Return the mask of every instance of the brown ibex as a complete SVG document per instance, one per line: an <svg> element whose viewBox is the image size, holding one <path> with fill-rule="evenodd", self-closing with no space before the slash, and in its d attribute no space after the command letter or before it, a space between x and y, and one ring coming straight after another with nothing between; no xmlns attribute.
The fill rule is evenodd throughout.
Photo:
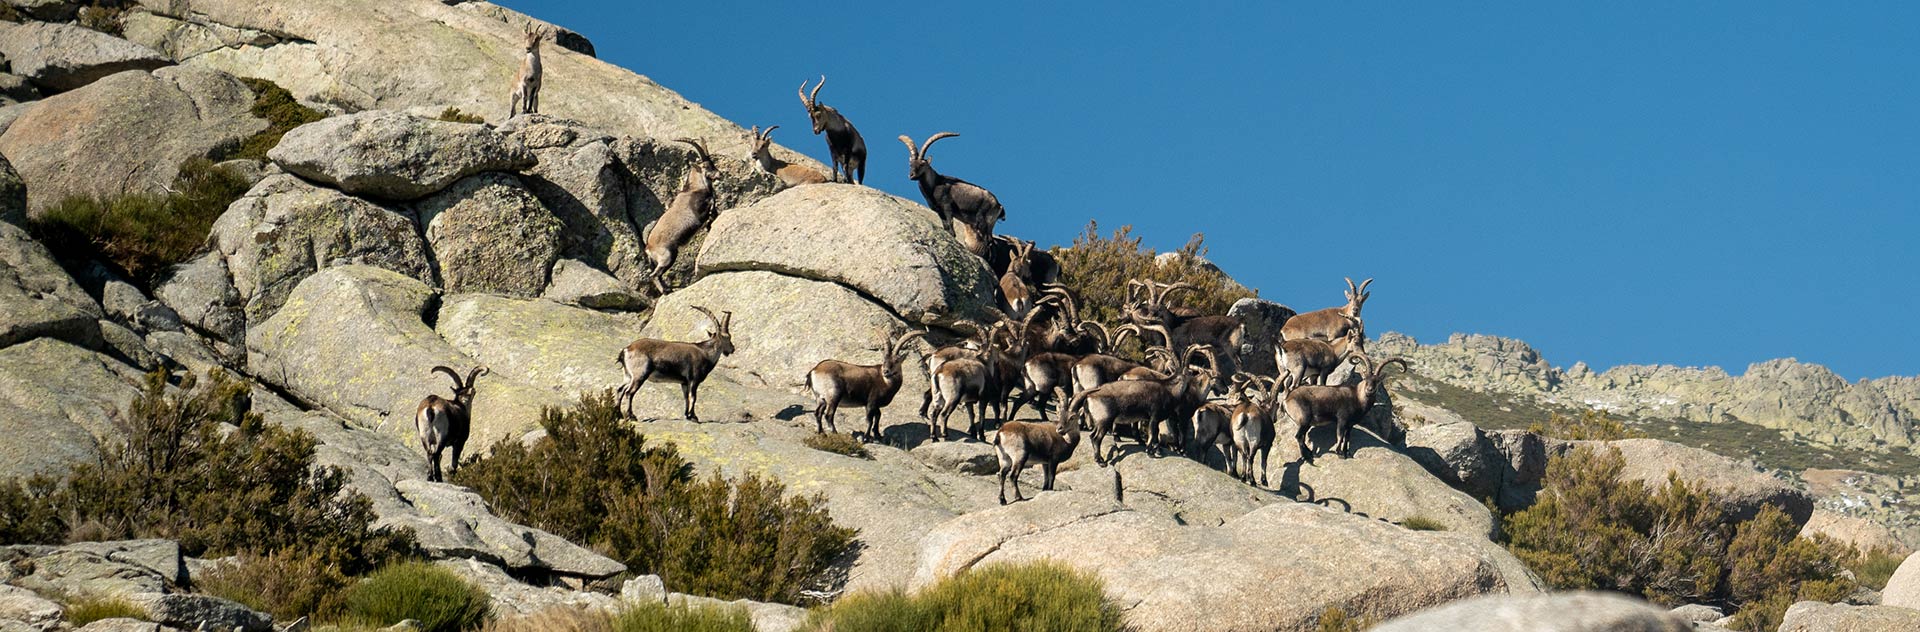
<svg viewBox="0 0 1920 632"><path fill-rule="evenodd" d="M471 370L465 380L454 370L445 366L434 366L429 373L446 373L453 381L453 399L447 399L429 394L416 408L416 433L429 462L428 482L443 482L441 463L442 450L451 448L452 456L451 470L457 474L464 445L471 433L471 410L476 377L490 373L486 366L478 366Z"/></svg>
<svg viewBox="0 0 1920 632"><path fill-rule="evenodd" d="M1360 310L1370 294L1366 289L1373 279L1369 278L1357 286L1350 278L1345 278L1348 288L1345 294L1348 302L1344 306L1322 309L1293 316L1282 325L1281 332L1284 338L1294 340L1313 338L1331 342L1346 337L1349 330L1360 329L1365 334Z"/></svg>
<svg viewBox="0 0 1920 632"><path fill-rule="evenodd" d="M625 417L634 420L633 399L638 390L650 377L657 376L664 380L681 384L685 403L684 416L688 421L699 422L695 409L700 385L709 376L721 357L735 352L730 333L731 312L724 311L718 319L705 307L691 306L707 318L709 338L696 343L666 341L644 338L634 341L615 357L624 370L628 381L618 390L616 409L624 402Z"/></svg>
<svg viewBox="0 0 1920 632"><path fill-rule="evenodd" d="M929 208L935 211L944 222L952 222L951 230L963 247L984 260L990 253L995 223L1005 218L1005 209L993 194L984 188L961 179L939 173L933 169L925 154L932 145L941 139L958 136L955 132L940 132L930 137L916 149L913 140L904 134L898 137L910 150L909 169L910 179L916 181Z"/></svg>
<svg viewBox="0 0 1920 632"><path fill-rule="evenodd" d="M525 114L537 113L539 109L539 94L542 86L543 70L540 52L540 43L550 35L548 27L529 24L524 29L524 41L525 55L516 77L514 91L511 96L509 117Z"/></svg>
<svg viewBox="0 0 1920 632"><path fill-rule="evenodd" d="M658 295L666 295L665 276L672 267L678 252L694 234L707 225L714 215L712 207L713 185L719 176L719 169L703 145L695 140L683 138L676 141L692 146L696 151L696 163L688 172L682 186L660 218L650 224L645 237L645 251L653 266L648 276Z"/></svg>
<svg viewBox="0 0 1920 632"><path fill-rule="evenodd" d="M999 503L1003 505L1007 504L1005 492L1008 481L1012 479L1015 502L1025 500L1020 492L1018 477L1031 460L1039 463L1043 471L1042 491L1052 491L1058 465L1071 457L1080 441L1078 424L1064 417L1057 423L1033 423L1014 421L1006 421L995 435L994 444L997 458L1000 489Z"/></svg>
<svg viewBox="0 0 1920 632"><path fill-rule="evenodd" d="M872 441L880 436L880 410L891 402L902 385L902 366L907 350L906 343L927 334L923 331L910 331L886 342L879 365L857 365L832 359L821 361L810 370L804 380L817 399L814 414L817 432L837 431L836 420L838 407L843 403L863 405L866 413L866 431L864 440Z"/></svg>
<svg viewBox="0 0 1920 632"><path fill-rule="evenodd" d="M762 130L756 126L750 130L751 137L750 156L756 166L762 171L775 176L787 187L829 182L828 176L809 166L787 162L774 156L771 151L771 133L780 126L775 125Z"/></svg>
<svg viewBox="0 0 1920 632"><path fill-rule="evenodd" d="M1344 458L1351 456L1353 449L1350 439L1351 429L1372 407L1385 379L1387 366L1396 363L1410 373L1411 369L1407 361L1398 357L1390 358L1377 366L1364 356L1358 356L1366 370L1359 380L1353 384L1337 386L1298 386L1286 395L1284 406L1286 413L1298 426L1296 437L1302 459L1310 464L1313 460L1313 453L1307 442L1309 430L1315 426L1331 424L1335 426L1336 440L1331 450Z"/></svg>

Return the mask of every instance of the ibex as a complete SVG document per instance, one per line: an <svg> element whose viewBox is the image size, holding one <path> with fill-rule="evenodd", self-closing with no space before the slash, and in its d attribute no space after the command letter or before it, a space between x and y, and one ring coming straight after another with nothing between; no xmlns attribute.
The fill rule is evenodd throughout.
<svg viewBox="0 0 1920 632"><path fill-rule="evenodd" d="M719 169L702 144L692 139L680 138L675 141L691 145L696 150L696 164L688 171L682 186L660 218L651 224L645 236L645 251L653 266L648 275L657 294L662 296L666 295L665 276L672 267L679 249L713 218L712 200L714 183L719 177Z"/></svg>
<svg viewBox="0 0 1920 632"><path fill-rule="evenodd" d="M724 311L718 319L705 307L691 306L707 318L709 338L697 343L674 342L643 338L635 341L626 347L615 357L624 370L628 381L619 389L616 401L617 410L623 402L627 419L634 419L633 399L640 387L652 376L681 384L685 403L684 416L688 421L699 422L695 411L699 387L712 371L721 357L735 352L730 333L731 312Z"/></svg>
<svg viewBox="0 0 1920 632"><path fill-rule="evenodd" d="M1350 440L1351 427L1365 416L1375 402L1375 396L1383 386L1386 366L1397 363L1405 370L1412 371L1407 361L1398 357L1388 359L1376 366L1366 356L1358 356L1366 370L1360 380L1350 385L1332 386L1298 386L1286 395L1284 406L1287 415L1298 424L1296 436L1302 460L1309 463L1313 462L1313 453L1307 442L1309 430L1314 426L1331 424L1335 426L1336 440L1331 450L1344 458L1350 456L1353 450Z"/></svg>
<svg viewBox="0 0 1920 632"><path fill-rule="evenodd" d="M871 441L880 436L880 410L891 402L902 385L902 368L908 341L925 336L925 331L910 331L886 342L880 365L857 365L832 359L821 361L810 370L804 380L817 399L814 414L817 432L837 431L836 420L838 407L843 403L864 405L867 420L865 440Z"/></svg>
<svg viewBox="0 0 1920 632"><path fill-rule="evenodd" d="M1211 356L1213 352L1199 345L1192 345L1172 363L1167 375L1157 380L1119 380L1077 393L1063 414L1063 418L1085 414L1091 428L1095 462L1105 467L1111 459L1101 451L1101 439L1123 421L1137 421L1142 423L1145 436L1143 442L1151 452L1158 448L1161 422L1170 422L1175 415L1189 415L1204 402L1204 393L1209 387L1212 376L1208 370L1188 367L1184 361L1195 353Z"/></svg>
<svg viewBox="0 0 1920 632"><path fill-rule="evenodd" d="M1078 424L1062 416L1058 423L1034 423L1007 421L1000 427L994 439L995 452L998 460L998 475L1000 487L999 503L1003 505L1007 504L1005 489L1011 477L1016 502L1024 500L1019 488L1018 476L1031 460L1039 463L1043 470L1042 491L1052 491L1058 465L1071 457L1080 440Z"/></svg>
<svg viewBox="0 0 1920 632"><path fill-rule="evenodd" d="M1268 485L1267 460L1276 434L1275 411L1280 402L1282 381L1263 377L1252 377L1238 381L1231 397L1233 404L1230 420L1230 431L1237 461L1234 473L1249 484L1254 484L1257 472L1259 486ZM1257 396L1253 390L1260 380L1269 380L1265 396ZM1254 463L1256 453L1260 459L1256 470Z"/></svg>
<svg viewBox="0 0 1920 632"><path fill-rule="evenodd" d="M451 470L457 474L462 452L471 430L471 409L474 392L474 379L489 372L483 365L472 369L464 381L455 370L444 366L434 366L429 373L446 373L453 381L453 399L445 399L435 395L428 395L418 406L416 412L416 432L430 465L428 482L442 482L441 452L448 447L452 450Z"/></svg>
<svg viewBox="0 0 1920 632"><path fill-rule="evenodd" d="M539 109L539 93L541 89L543 72L540 51L540 43L549 36L550 32L547 27L528 24L524 29L524 41L525 55L515 80L515 87L510 99L510 110L509 117L525 114L537 113Z"/></svg>
<svg viewBox="0 0 1920 632"><path fill-rule="evenodd" d="M1001 291L1002 306L1009 318L1022 319L1034 308L1036 289L1029 284L1028 279L1031 275L1030 259L1034 246L1034 242L1018 241L1008 268L999 279L998 284Z"/></svg>
<svg viewBox="0 0 1920 632"><path fill-rule="evenodd" d="M1361 317L1361 307L1370 295L1367 289L1373 279L1369 278L1357 286L1350 278L1345 278L1348 288L1345 294L1348 302L1344 306L1322 309L1294 316L1283 324L1281 331L1283 337L1292 340L1315 338L1331 342L1345 337L1350 329L1361 329L1364 337L1364 329Z"/></svg>
<svg viewBox="0 0 1920 632"><path fill-rule="evenodd" d="M991 404L997 413L1004 413L1004 401L999 370L1006 360L996 340L1001 328L997 326L988 329L985 342L978 353L949 360L939 365L930 377L930 398L933 403L932 416L929 420L930 439L934 441L944 440L950 418L955 409L966 403L969 420L967 435L977 440L984 440L984 431L988 420L987 409Z"/></svg>
<svg viewBox="0 0 1920 632"><path fill-rule="evenodd" d="M1335 341L1339 346L1316 338L1297 339L1287 339L1283 330L1280 339L1275 346L1275 363L1282 377L1290 386L1309 385L1325 385L1329 375L1351 356L1361 352L1361 332L1356 328L1348 330L1347 336Z"/></svg>
<svg viewBox="0 0 1920 632"><path fill-rule="evenodd" d="M909 170L910 179L916 181L928 206L938 214L943 222L951 221L955 237L967 250L984 259L990 254L995 223L1005 218L1004 208L991 192L977 185L935 171L926 157L926 151L938 140L959 135L952 132L941 132L929 137L917 150L911 138L903 134L898 138L910 149Z"/></svg>
<svg viewBox="0 0 1920 632"><path fill-rule="evenodd" d="M786 162L772 155L770 137L773 130L778 129L778 124L761 130L756 126L749 131L751 135L750 156L756 166L762 171L775 176L787 187L829 182L828 176L811 167Z"/></svg>
<svg viewBox="0 0 1920 632"><path fill-rule="evenodd" d="M864 167L867 156L867 148L862 137L850 122L834 108L820 104L816 96L826 80L824 74L811 93L806 92L806 80L800 87L799 95L811 121L813 133L817 135L825 134L831 158L833 171L832 176L835 181L859 184L864 181Z"/></svg>
<svg viewBox="0 0 1920 632"><path fill-rule="evenodd" d="M1033 250L1029 255L1029 270L1023 277L1028 284L1038 287L1056 283L1060 274L1060 265L1056 257L1048 250ZM997 276L1005 273L1010 267L1015 253L1023 240L1008 235L995 235L989 248L989 253L985 258L991 272Z"/></svg>
<svg viewBox="0 0 1920 632"><path fill-rule="evenodd" d="M1163 342L1172 349L1191 344L1205 344L1227 361L1223 371L1229 375L1238 371L1238 361L1245 338L1245 324L1238 318L1227 315L1203 315L1173 308L1167 300L1176 293L1184 291L1197 292L1199 288L1187 283L1162 284L1150 281L1136 281L1128 283L1145 287L1148 298L1144 301L1130 301L1123 313L1124 318L1138 325L1158 324L1166 328Z"/></svg>

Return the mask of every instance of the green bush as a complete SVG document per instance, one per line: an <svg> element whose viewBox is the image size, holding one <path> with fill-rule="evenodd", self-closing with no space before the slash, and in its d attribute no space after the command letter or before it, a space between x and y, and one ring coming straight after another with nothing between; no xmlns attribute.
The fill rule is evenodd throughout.
<svg viewBox="0 0 1920 632"><path fill-rule="evenodd" d="M1321 614L1318 620L1317 631L1322 632L1359 632L1378 624L1372 618L1354 618L1343 609L1336 606L1329 606Z"/></svg>
<svg viewBox="0 0 1920 632"><path fill-rule="evenodd" d="M1629 428L1622 422L1612 419L1603 413L1595 410L1584 410L1576 418L1553 412L1545 422L1537 422L1528 426L1528 431L1542 436L1570 440L1584 440L1609 441L1644 437L1644 434Z"/></svg>
<svg viewBox="0 0 1920 632"><path fill-rule="evenodd" d="M325 554L288 549L266 554L242 553L236 563L221 566L195 576L194 583L198 591L236 601L258 611L270 613L277 619L289 621L303 616L318 620L333 620L342 612L342 594L353 581L338 567L328 563Z"/></svg>
<svg viewBox="0 0 1920 632"><path fill-rule="evenodd" d="M1081 318L1116 323L1126 300L1129 280L1146 279L1164 283L1185 282L1197 286L1198 292L1176 294L1176 301L1207 314L1225 314L1235 301L1256 295L1239 287L1223 274L1200 265L1196 258L1206 256L1202 235L1197 233L1178 252L1186 255L1167 265L1160 265L1155 260L1156 252L1143 246L1140 238L1132 235L1130 225L1113 232L1111 238L1100 238L1096 222L1090 222L1069 248L1052 251L1061 266L1061 280L1079 301Z"/></svg>
<svg viewBox="0 0 1920 632"><path fill-rule="evenodd" d="M405 562L382 568L346 590L341 597L345 618L372 625L391 625L410 619L418 621L423 632L458 632L478 629L487 622L490 611L490 595L448 570L425 562Z"/></svg>
<svg viewBox="0 0 1920 632"><path fill-rule="evenodd" d="M486 632L753 632L754 628L749 614L741 608L710 606L667 606L656 603L642 603L617 611L568 607L554 607L529 615L496 619L485 627Z"/></svg>
<svg viewBox="0 0 1920 632"><path fill-rule="evenodd" d="M1846 567L1853 571L1859 584L1877 590L1884 589L1888 581L1906 557L1894 551L1883 548L1876 548L1866 551L1857 551L1850 555Z"/></svg>
<svg viewBox="0 0 1920 632"><path fill-rule="evenodd" d="M130 603L120 596L110 596L90 595L63 603L65 620L75 628L81 627L93 622L107 619L124 618L143 620L150 619L146 611Z"/></svg>
<svg viewBox="0 0 1920 632"><path fill-rule="evenodd" d="M192 159L182 165L171 192L163 194L136 193L110 197L71 196L57 202L30 221L28 229L55 254L68 262L92 259L108 261L124 270L132 280L151 288L164 281L172 265L183 262L201 250L216 219L250 187L245 178L204 159Z"/></svg>
<svg viewBox="0 0 1920 632"><path fill-rule="evenodd" d="M480 116L466 113L456 107L446 107L436 118L439 120L451 122L475 124L482 124L486 121Z"/></svg>
<svg viewBox="0 0 1920 632"><path fill-rule="evenodd" d="M14 7L10 4L0 2L0 22L19 23L25 21L25 17Z"/></svg>
<svg viewBox="0 0 1920 632"><path fill-rule="evenodd" d="M1444 531L1448 530L1447 526L1443 523L1435 519L1424 516L1413 516L1401 521L1400 526L1410 530L1419 531Z"/></svg>
<svg viewBox="0 0 1920 632"><path fill-rule="evenodd" d="M326 118L323 114L298 102L290 92L269 80L257 78L240 78L255 94L255 100L249 111L254 115L267 121L269 127L242 141L240 145L223 155L221 159L243 159L266 160L268 152L276 146L285 133L296 127Z"/></svg>
<svg viewBox="0 0 1920 632"><path fill-rule="evenodd" d="M974 569L942 581L913 596L898 591L852 594L812 614L806 630L856 630L880 632L910 632L927 631L958 632L1013 630L1040 632L1121 630L1120 610L1105 598L1103 583L1096 577L1051 561L1017 565L994 565Z"/></svg>
<svg viewBox="0 0 1920 632"><path fill-rule="evenodd" d="M840 433L817 433L809 435L803 440L803 444L814 449L856 458L871 459L872 457L860 442L849 435Z"/></svg>
<svg viewBox="0 0 1920 632"><path fill-rule="evenodd" d="M585 395L574 408L543 410L541 423L548 435L530 446L507 438L492 446L489 455L464 466L454 480L482 495L500 516L588 544L626 563L634 572L657 574L675 591L722 597L796 603L802 591L823 583L833 562L852 549L854 531L832 525L821 496L789 496L779 482L750 475L734 481L715 476L696 480L689 465L670 444L653 446L621 420L611 391Z"/></svg>
<svg viewBox="0 0 1920 632"><path fill-rule="evenodd" d="M1838 575L1844 550L1829 540L1800 538L1791 519L1771 504L1747 521L1734 524L1710 493L1692 488L1672 474L1658 487L1620 477L1625 464L1618 450L1582 447L1550 460L1537 503L1502 520L1510 549L1554 588L1611 590L1639 595L1660 604L1706 603L1736 610L1736 630L1773 629L1787 606L1801 598L1836 602L1852 592L1854 583Z"/></svg>

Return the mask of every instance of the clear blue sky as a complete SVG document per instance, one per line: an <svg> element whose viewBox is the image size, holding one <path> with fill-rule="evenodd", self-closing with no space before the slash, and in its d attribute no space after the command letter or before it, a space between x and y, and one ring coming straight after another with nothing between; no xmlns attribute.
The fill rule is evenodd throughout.
<svg viewBox="0 0 1920 632"><path fill-rule="evenodd" d="M1788 356L1828 365L1849 379L1920 371L1920 3L1629 3L1629 7L1531 3L1426 3L1392 7L1280 2L1139 6L1127 3L779 3L502 0L504 4L587 34L607 61L636 70L740 124L781 124L776 140L824 159L824 140L810 135L794 90L803 79L830 76L821 99L851 117L871 147L867 184L917 200L896 135L958 131L932 151L935 168L992 188L1009 210L1001 232L1064 245L1092 218L1108 229L1130 224L1163 252L1204 231L1215 262L1265 296L1303 310L1339 304L1343 276L1378 277L1366 311L1370 332L1403 331L1430 343L1460 331L1528 340L1556 363L1722 365L1738 375L1750 362Z"/></svg>

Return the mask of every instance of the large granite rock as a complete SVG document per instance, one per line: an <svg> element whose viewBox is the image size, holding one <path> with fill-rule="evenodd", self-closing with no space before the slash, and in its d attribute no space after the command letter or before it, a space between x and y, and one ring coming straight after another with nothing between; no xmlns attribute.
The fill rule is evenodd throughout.
<svg viewBox="0 0 1920 632"><path fill-rule="evenodd" d="M208 52L225 48L264 47L283 43L281 38L258 30L239 28L204 21L184 20L139 10L124 12L121 17L122 35L130 41L158 52L175 61L183 61Z"/></svg>
<svg viewBox="0 0 1920 632"><path fill-rule="evenodd" d="M1276 374L1276 369L1272 352L1279 341L1279 329L1297 313L1284 304L1257 298L1245 298L1237 300L1229 309L1228 315L1238 318L1246 327L1244 343L1251 351L1243 356L1243 370L1264 374Z"/></svg>
<svg viewBox="0 0 1920 632"><path fill-rule="evenodd" d="M1507 465L1501 453L1479 428L1465 421L1416 427L1408 431L1406 439L1406 452L1436 477L1477 498L1496 497L1504 481L1500 471Z"/></svg>
<svg viewBox="0 0 1920 632"><path fill-rule="evenodd" d="M1099 495L1075 492L1043 494L1031 501L969 513L936 528L925 537L913 584L919 587L978 566L1052 559L1098 575L1124 610L1127 623L1137 629L1310 629L1322 612L1335 606L1356 617L1385 618L1476 595L1536 591L1530 578L1502 571L1517 564L1495 559L1510 554L1448 534L1415 532L1323 507L1300 503L1270 504L1216 526L1183 526L1174 520L1127 509ZM1088 543L1098 543L1099 555L1088 555Z"/></svg>
<svg viewBox="0 0 1920 632"><path fill-rule="evenodd" d="M1693 632L1691 623L1643 600L1616 593L1592 592L1569 592L1552 594L1487 596L1455 602L1395 619L1372 629L1376 632Z"/></svg>
<svg viewBox="0 0 1920 632"><path fill-rule="evenodd" d="M170 61L155 51L108 34L74 25L44 22L0 23L0 55L11 63L11 72L22 76L43 89L54 92L75 90L112 74L130 70L151 70L170 65Z"/></svg>
<svg viewBox="0 0 1920 632"><path fill-rule="evenodd" d="M302 281L272 318L248 329L248 361L255 377L284 388L293 395L351 421L412 442L414 407L427 394L447 394L450 380L430 371L436 364L467 370L478 363L441 339L423 320L436 297L431 289L419 281L380 268L354 265L326 269ZM570 404L574 400L497 374L479 377L472 416L473 432L467 448L477 452L501 437L517 436L536 426L540 407Z"/></svg>
<svg viewBox="0 0 1920 632"><path fill-rule="evenodd" d="M43 337L53 338L97 349L102 343L98 321L105 313L54 259L47 249L17 225L0 222L0 348Z"/></svg>
<svg viewBox="0 0 1920 632"><path fill-rule="evenodd" d="M1920 628L1920 610L1882 605L1830 604L1812 601L1794 603L1785 613L1777 632L1909 632Z"/></svg>
<svg viewBox="0 0 1920 632"><path fill-rule="evenodd" d="M1865 551L1880 549L1903 555L1911 553L1912 549L1901 540L1898 533L1885 524L1865 518L1848 515L1817 507L1799 533L1803 536L1822 535Z"/></svg>
<svg viewBox="0 0 1920 632"><path fill-rule="evenodd" d="M1890 578L1881 593L1881 604L1920 610L1920 553L1909 554Z"/></svg>
<svg viewBox="0 0 1920 632"><path fill-rule="evenodd" d="M714 222L698 257L700 274L746 270L767 271L844 285L886 305L891 311L914 323L945 323L966 319L986 319L994 299L994 286L984 263L959 245L928 209L870 188L848 185L794 187L752 205L723 212Z"/></svg>
<svg viewBox="0 0 1920 632"><path fill-rule="evenodd" d="M1289 420L1278 425L1278 436L1267 468L1271 486L1296 500L1330 506L1362 515L1402 523L1416 518L1437 522L1451 532L1484 539L1493 536L1494 522L1490 511L1477 500L1432 475L1415 460L1358 428L1351 435L1356 448L1352 458L1344 459L1330 453L1322 453L1311 465L1300 461L1294 436L1296 426ZM1313 446L1330 446L1334 439L1331 426L1323 426L1311 432L1308 439Z"/></svg>
<svg viewBox="0 0 1920 632"><path fill-rule="evenodd" d="M140 373L104 355L47 337L0 349L0 411L0 438L0 479L38 474L60 475L77 464L97 461L99 446L120 436L112 421L125 410L139 392Z"/></svg>
<svg viewBox="0 0 1920 632"><path fill-rule="evenodd" d="M291 175L275 175L259 182L216 221L211 238L222 253L236 291L246 304L246 322L256 324L273 316L295 287L317 271L343 265L377 266L429 284L435 279L429 251L411 215L330 189L317 187ZM204 285L185 313L200 315L201 322L217 326L220 334L234 334L233 315L224 311L223 291L206 270L186 281Z"/></svg>
<svg viewBox="0 0 1920 632"><path fill-rule="evenodd" d="M64 608L59 604L26 589L0 583L0 630L21 630L39 632L59 629L64 616Z"/></svg>
<svg viewBox="0 0 1920 632"><path fill-rule="evenodd" d="M542 297L550 301L593 309L628 311L640 311L648 307L651 303L630 285L584 262L574 259L564 259L555 263L547 289L542 293Z"/></svg>
<svg viewBox="0 0 1920 632"><path fill-rule="evenodd" d="M652 319L638 336L678 341L705 340L704 317L689 307L701 305L717 315L724 311L732 311L731 331L736 352L721 359L716 372L740 383L794 387L803 385L806 371L823 359L849 358L881 346L904 327L887 310L841 285L804 279L771 272L753 271L711 274L658 300Z"/></svg>
<svg viewBox="0 0 1920 632"><path fill-rule="evenodd" d="M625 379L621 366L612 360L617 353L638 336L645 321L634 315L609 314L536 299L516 299L489 295L471 294L448 297L444 302L435 330L450 344L464 354L490 366L496 374L541 387L566 397L618 387Z"/></svg>
<svg viewBox="0 0 1920 632"><path fill-rule="evenodd" d="M448 122L383 109L324 119L290 130L268 156L289 173L336 187L348 193L394 200L414 200L437 192L467 176L487 171L514 171L534 166L535 158L524 145L482 125Z"/></svg>
<svg viewBox="0 0 1920 632"><path fill-rule="evenodd" d="M147 618L154 622L181 629L216 630L239 632L271 632L275 631L271 617L230 600L210 595L145 593L128 596L128 602L144 611Z"/></svg>
<svg viewBox="0 0 1920 632"><path fill-rule="evenodd" d="M231 75L203 68L175 67L151 71L127 71L107 77L77 90L49 97L22 113L0 136L0 148L29 186L29 204L35 212L72 195L110 196L133 192L158 193L169 190L182 163L235 145L266 127L266 122L250 114L254 93Z"/></svg>
<svg viewBox="0 0 1920 632"><path fill-rule="evenodd" d="M148 594L163 593L169 589L168 579L160 573L137 562L116 560L95 550L52 546L16 545L0 547L0 561L8 566L0 571L0 580L44 595L61 595L74 597Z"/></svg>
<svg viewBox="0 0 1920 632"><path fill-rule="evenodd" d="M539 296L547 284L552 264L558 259L562 227L559 221L511 174L490 173L467 177L415 205L438 264L441 282L448 292L485 292L525 297Z"/></svg>
<svg viewBox="0 0 1920 632"><path fill-rule="evenodd" d="M233 285L226 258L221 251L216 250L204 254L186 263L175 266L171 275L156 291L157 298L176 313L186 325L228 344L244 344L246 300Z"/></svg>

